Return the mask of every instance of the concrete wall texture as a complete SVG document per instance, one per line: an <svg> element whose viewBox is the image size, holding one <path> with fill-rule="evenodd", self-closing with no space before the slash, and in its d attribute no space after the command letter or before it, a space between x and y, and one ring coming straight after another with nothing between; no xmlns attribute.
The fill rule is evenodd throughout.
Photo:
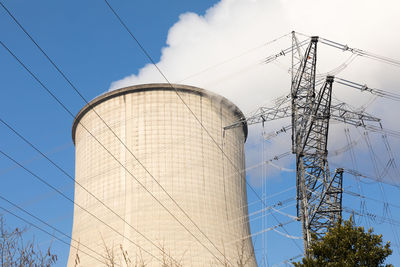
<svg viewBox="0 0 400 267"><path fill-rule="evenodd" d="M175 90L167 84L149 84L129 87L106 93L85 106L76 117L73 127L73 137L76 148L76 180L126 221L119 218L79 186L75 185L75 202L96 215L97 219L75 205L72 238L80 242L71 241L73 245L80 247L78 251L71 246L68 265L74 267L79 255L79 266L101 266L100 262L84 254L86 252L104 263L108 260L101 257L113 252L117 266L126 266L122 251L126 251L132 264L144 262L146 266L162 266L163 261L174 267L178 261L182 266L224 266L241 266L239 262L247 262L242 266L257 266L249 230L245 176L244 145L247 133L247 125L224 132L222 128L243 116L240 110L226 99L199 88L174 84L180 95L224 152L225 156L179 98ZM206 238L159 186L155 181L159 183L189 216L207 237ZM98 113L126 146L119 141L95 113L93 109ZM138 233L132 227L151 240L153 244ZM146 167L147 171L138 162L134 156ZM180 223L169 213L167 209L178 219ZM85 245L98 253L88 250ZM161 206L154 198L160 200ZM139 180L142 186L135 179Z"/></svg>

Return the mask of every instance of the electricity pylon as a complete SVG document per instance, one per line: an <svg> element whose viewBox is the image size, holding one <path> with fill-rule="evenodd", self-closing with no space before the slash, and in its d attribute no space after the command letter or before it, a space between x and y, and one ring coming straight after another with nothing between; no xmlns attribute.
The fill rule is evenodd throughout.
<svg viewBox="0 0 400 267"><path fill-rule="evenodd" d="M316 93L315 84L315 79L318 37L312 37L304 55L299 62L292 62L292 70L297 72L292 76L291 97L292 133L292 153L296 154L297 211L302 222L304 243L304 247L306 252L312 240L312 234L318 235L324 233L328 227L332 226L336 219L341 216L342 206L342 188L343 170L338 168L331 178L327 158L328 153L327 147L329 123L331 106L332 86L334 77L328 76L320 90ZM294 35L294 46L296 40Z"/></svg>
<svg viewBox="0 0 400 267"><path fill-rule="evenodd" d="M355 112L346 108L345 103L332 104L332 85L334 80L334 76L327 76L320 90L316 90L316 70L318 37L312 37L306 51L302 52L294 32L292 38L292 69L291 93L287 98L280 101L273 108L263 107L259 108L255 115L240 120L224 128L226 130L237 127L245 123L252 124L274 120L291 116L292 120L292 153L296 155L297 214L302 223L305 255L311 243L313 235L320 236L327 232L327 228L332 226L341 215L342 211L342 200L343 168L338 168L332 173L330 172L327 159L328 152L327 148L329 124L330 118L353 125L368 128L367 122L377 122L381 120L364 112Z"/></svg>

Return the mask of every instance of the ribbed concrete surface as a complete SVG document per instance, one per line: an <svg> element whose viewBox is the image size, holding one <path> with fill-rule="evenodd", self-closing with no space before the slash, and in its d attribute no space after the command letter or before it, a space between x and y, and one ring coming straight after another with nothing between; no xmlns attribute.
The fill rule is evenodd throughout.
<svg viewBox="0 0 400 267"><path fill-rule="evenodd" d="M79 266L102 266L99 262L85 255L84 251L96 257L101 258L83 246L88 246L102 255L106 255L106 248L114 252L116 263L125 266L121 249L127 252L132 262L143 260L146 266L162 266L161 261L171 262L169 256L184 266L222 266L221 262L229 262L236 266L238 261L248 259L246 266L256 266L248 223L244 218L248 213L247 209L244 156L244 144L247 133L247 126L223 132L222 128L242 116L241 112L228 100L201 89L189 86L175 85L182 97L226 154L229 160L222 153L169 86L164 84L150 84L125 88L102 95L91 102L91 106L84 107L78 115L73 125L73 137L76 147L76 180L88 189L156 245L153 245L78 186L75 187L75 201L92 212L101 220L107 223L110 228L75 206L72 237L79 241ZM92 107L96 110L130 150L208 237L218 250L207 239L179 209L94 113ZM198 241L138 184L136 177L150 192L196 236ZM127 171L81 126L83 125L126 167ZM71 247L68 266L75 266L77 250ZM137 243L141 248L131 242Z"/></svg>

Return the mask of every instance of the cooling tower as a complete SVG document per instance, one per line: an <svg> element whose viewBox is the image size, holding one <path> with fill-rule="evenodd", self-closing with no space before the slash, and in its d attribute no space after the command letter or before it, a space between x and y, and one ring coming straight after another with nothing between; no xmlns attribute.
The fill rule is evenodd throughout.
<svg viewBox="0 0 400 267"><path fill-rule="evenodd" d="M119 89L97 97L82 109L75 118L72 134L76 149L76 170L75 203L85 209L74 206L72 245L79 248L70 248L68 266L101 266L112 258L116 266L126 266L126 260L130 261L130 266L183 266L257 266L251 241L248 217L245 174L244 145L247 134L247 125L226 131L222 128L243 117L241 111L227 99L202 89L186 85L146 84ZM78 183L98 198L98 200L89 194Z"/></svg>

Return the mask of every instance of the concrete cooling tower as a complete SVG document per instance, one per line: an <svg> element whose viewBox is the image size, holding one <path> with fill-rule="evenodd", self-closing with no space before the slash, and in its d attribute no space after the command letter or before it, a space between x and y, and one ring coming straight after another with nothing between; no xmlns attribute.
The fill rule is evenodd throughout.
<svg viewBox="0 0 400 267"><path fill-rule="evenodd" d="M245 174L244 145L247 135L247 125L224 132L223 127L237 120L243 116L240 110L227 99L202 89L183 85L174 85L180 95L168 84L146 84L119 89L97 97L82 109L76 117L73 125L72 134L76 149L76 173L75 202L83 208L75 206L73 222L72 245L69 256L68 266L243 266L257 266L249 230ZM85 189L92 193L96 198L89 194Z"/></svg>

